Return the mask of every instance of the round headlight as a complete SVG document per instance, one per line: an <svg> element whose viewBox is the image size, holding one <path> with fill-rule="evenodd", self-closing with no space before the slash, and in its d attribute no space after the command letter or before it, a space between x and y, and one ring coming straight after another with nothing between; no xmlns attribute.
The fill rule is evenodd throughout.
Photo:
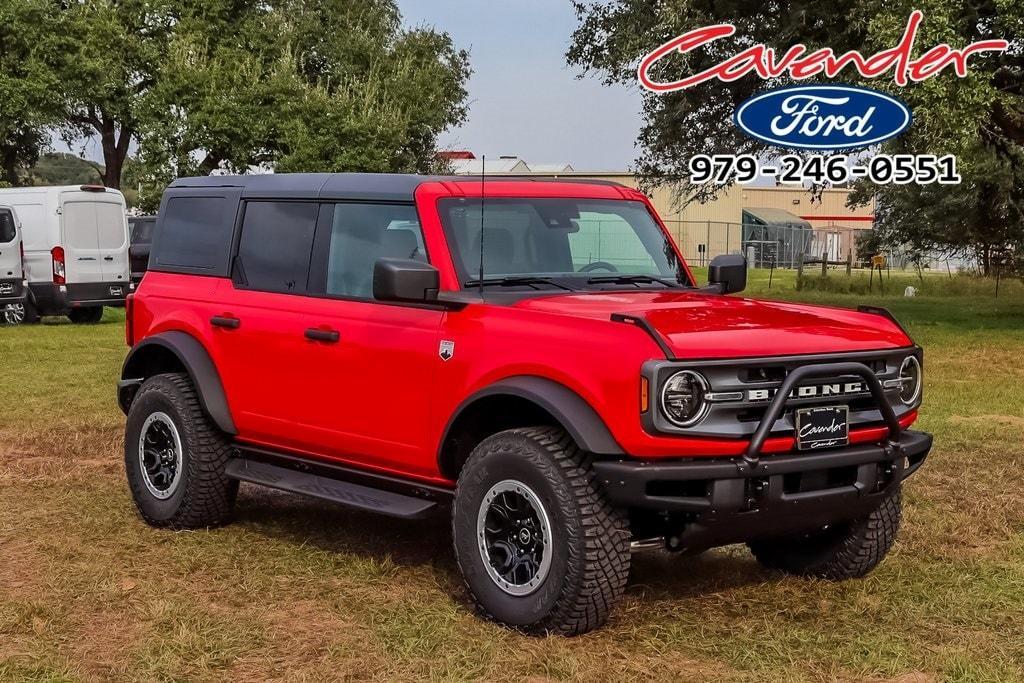
<svg viewBox="0 0 1024 683"><path fill-rule="evenodd" d="M681 427L688 427L697 423L706 416L708 409L708 404L705 398L709 388L707 381L701 374L687 369L674 374L665 382L661 394L661 408L665 417L675 425Z"/></svg>
<svg viewBox="0 0 1024 683"><path fill-rule="evenodd" d="M908 356L901 365L899 374L899 378L901 383L900 396L901 401L906 405L912 405L916 403L920 397L922 386L922 372L920 364L918 360L915 356Z"/></svg>

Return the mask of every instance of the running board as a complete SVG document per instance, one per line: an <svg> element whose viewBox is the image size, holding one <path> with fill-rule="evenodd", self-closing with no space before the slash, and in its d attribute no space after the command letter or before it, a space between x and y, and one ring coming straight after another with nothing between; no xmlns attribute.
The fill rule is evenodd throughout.
<svg viewBox="0 0 1024 683"><path fill-rule="evenodd" d="M353 483L339 480L240 457L236 457L228 461L225 474L234 479L343 504L354 508L406 519L421 518L436 506L435 502Z"/></svg>

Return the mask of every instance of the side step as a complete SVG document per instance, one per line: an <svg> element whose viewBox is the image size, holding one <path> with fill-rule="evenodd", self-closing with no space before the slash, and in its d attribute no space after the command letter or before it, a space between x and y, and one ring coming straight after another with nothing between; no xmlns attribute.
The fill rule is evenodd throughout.
<svg viewBox="0 0 1024 683"><path fill-rule="evenodd" d="M340 480L239 457L227 461L226 474L232 478L290 492L302 494L342 504L359 509L406 519L421 518L436 506L435 502Z"/></svg>

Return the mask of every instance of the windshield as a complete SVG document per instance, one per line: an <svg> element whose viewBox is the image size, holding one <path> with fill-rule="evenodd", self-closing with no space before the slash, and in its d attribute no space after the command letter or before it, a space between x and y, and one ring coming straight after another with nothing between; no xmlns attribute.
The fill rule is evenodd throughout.
<svg viewBox="0 0 1024 683"><path fill-rule="evenodd" d="M481 230L481 199L451 199L439 201L441 217L463 285L489 284L536 287L542 285L572 289L623 287L676 287L690 283L669 239L654 220L643 203L634 201L546 198L486 199Z"/></svg>

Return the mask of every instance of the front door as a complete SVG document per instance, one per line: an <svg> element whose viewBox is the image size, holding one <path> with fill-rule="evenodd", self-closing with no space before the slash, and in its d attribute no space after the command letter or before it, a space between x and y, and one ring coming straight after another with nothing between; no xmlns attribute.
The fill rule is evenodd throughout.
<svg viewBox="0 0 1024 683"><path fill-rule="evenodd" d="M323 296L310 306L309 326L338 334L337 342L309 341L310 351L305 355L312 378L310 395L317 404L308 414L325 439L325 452L336 457L414 474L428 475L434 468L435 455L427 442L434 377L443 360L439 351L439 330L443 314L439 308L384 303L373 300L372 277L375 262L381 257L428 260L415 207L410 204L378 204L340 203L321 207L310 285Z"/></svg>

